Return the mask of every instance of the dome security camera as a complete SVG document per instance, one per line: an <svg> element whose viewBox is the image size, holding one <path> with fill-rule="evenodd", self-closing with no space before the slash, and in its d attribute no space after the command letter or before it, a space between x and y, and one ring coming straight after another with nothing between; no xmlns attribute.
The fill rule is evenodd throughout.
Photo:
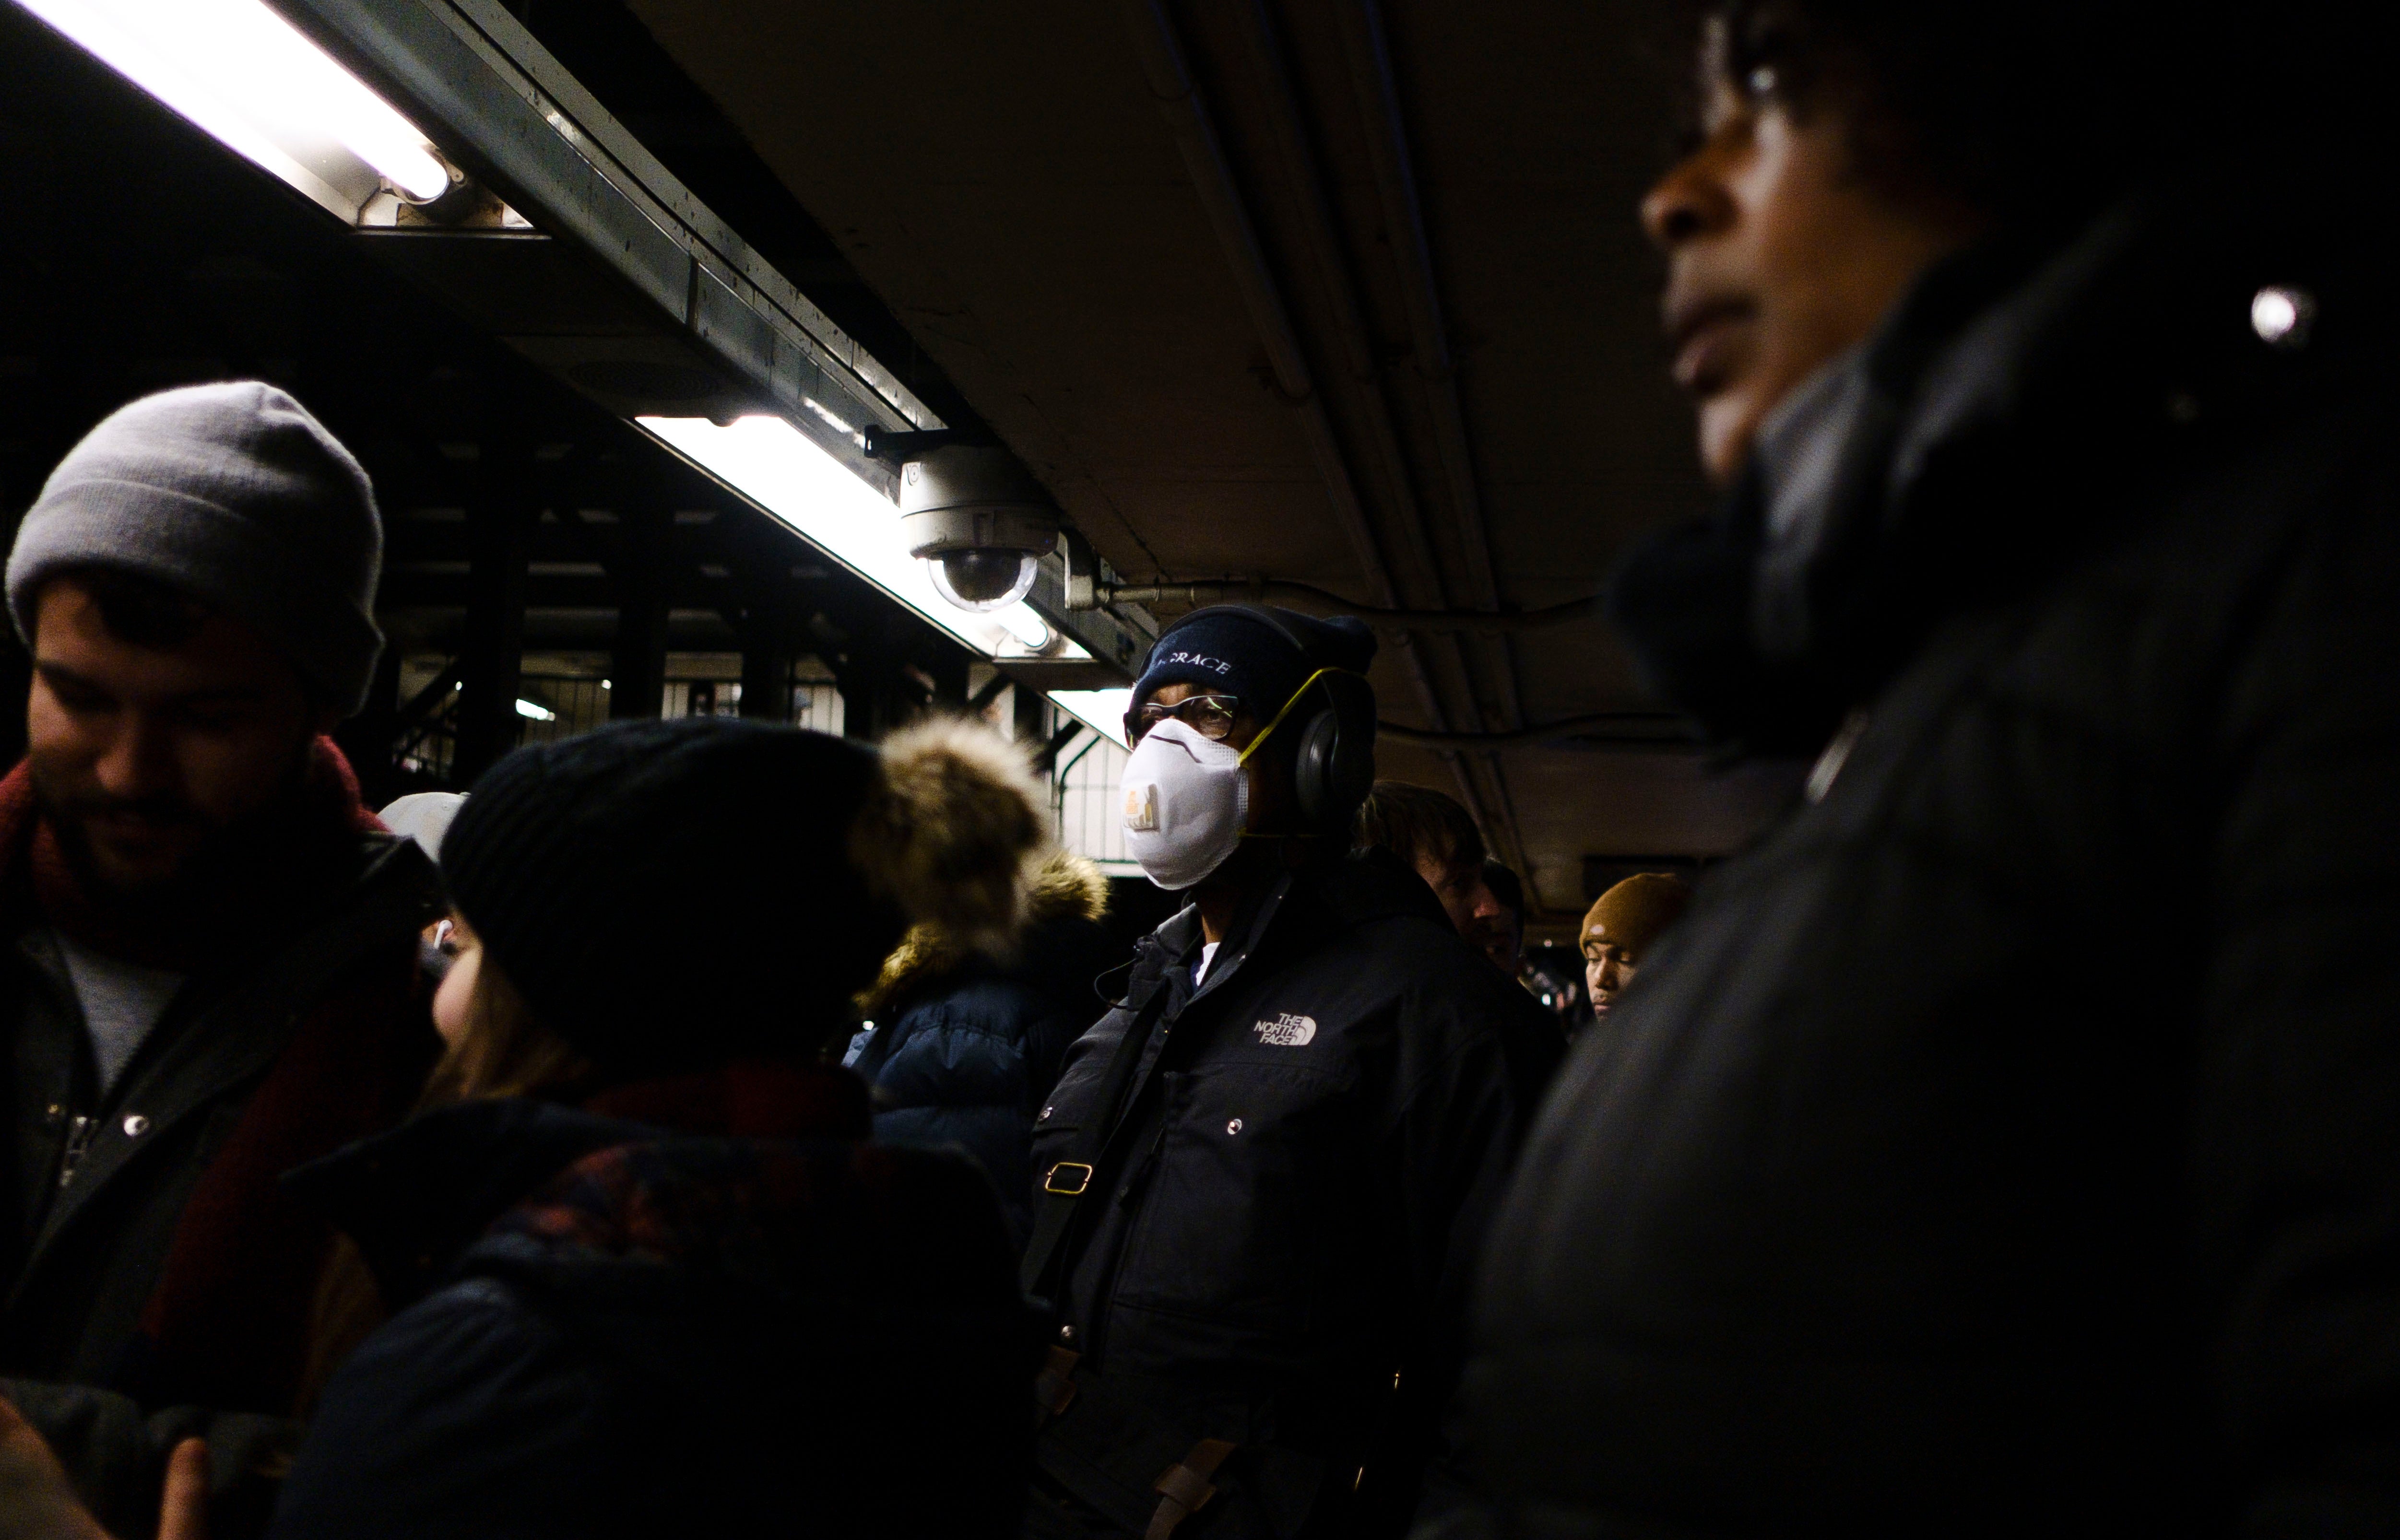
<svg viewBox="0 0 2400 1540"><path fill-rule="evenodd" d="M1026 475L1005 449L950 444L905 462L900 478L901 528L912 555L929 561L934 584L948 602L969 611L989 611L1019 602L1030 589L1041 557L1054 548L1060 529L1059 516L1044 491Z"/></svg>

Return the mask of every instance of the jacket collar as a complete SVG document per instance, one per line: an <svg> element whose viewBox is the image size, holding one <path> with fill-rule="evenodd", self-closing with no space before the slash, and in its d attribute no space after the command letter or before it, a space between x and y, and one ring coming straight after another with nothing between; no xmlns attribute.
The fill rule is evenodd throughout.
<svg viewBox="0 0 2400 1540"><path fill-rule="evenodd" d="M352 1238L394 1308L433 1288L492 1223L577 1162L602 1150L688 1134L750 1138L866 1138L869 1119L866 1086L850 1073L757 1060L699 1074L611 1087L580 1108L527 1097L482 1099L430 1110L402 1126L293 1170L284 1179L287 1189Z"/></svg>
<svg viewBox="0 0 2400 1540"><path fill-rule="evenodd" d="M880 1020L914 997L969 973L984 959L950 939L937 925L923 922L912 928L884 963L877 982L856 1000L862 1015ZM1067 922L1098 922L1107 911L1110 896L1106 878L1092 861L1057 849L1036 867L1027 890L1025 919L1029 932Z"/></svg>
<svg viewBox="0 0 2400 1540"><path fill-rule="evenodd" d="M2249 297L2265 281L2313 281L2316 246L2305 235L2267 240L2243 232L2214 186L2128 199L2064 239L1989 244L1930 271L1859 353L1839 362L1762 436L1761 449L1713 517L1670 531L1633 556L1613 580L1609 605L1653 688L1693 715L1721 745L1747 752L1812 753L1848 707L1870 695L1943 617L2062 566L2108 527L2147 509L2254 407L2326 360L2267 348L2246 324ZM2185 431L2195 395L2206 395L2211 433ZM2248 225L2287 231L2292 220L2250 219Z"/></svg>
<svg viewBox="0 0 2400 1540"><path fill-rule="evenodd" d="M1382 919L1413 914L1449 928L1448 917L1421 876L1389 851L1377 847L1323 865L1287 872L1237 913L1194 999L1214 993L1260 958L1302 949L1328 936ZM1202 934L1197 906L1188 906L1138 943L1137 978L1162 978L1167 986L1189 989L1190 970L1200 955Z"/></svg>
<svg viewBox="0 0 2400 1540"><path fill-rule="evenodd" d="M356 1241L388 1303L395 1310L430 1290L489 1224L560 1170L593 1152L656 1135L648 1125L529 1098L476 1100L430 1111L391 1131L301 1167L285 1177L286 1189Z"/></svg>

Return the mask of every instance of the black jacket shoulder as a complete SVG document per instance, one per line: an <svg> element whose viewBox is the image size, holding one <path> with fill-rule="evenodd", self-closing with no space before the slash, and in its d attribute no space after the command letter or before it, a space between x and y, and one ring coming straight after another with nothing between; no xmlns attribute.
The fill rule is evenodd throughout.
<svg viewBox="0 0 2400 1540"><path fill-rule="evenodd" d="M768 1532L807 1510L838 1533L869 1535L1013 1535L1022 1478L1023 1397L1035 1336L1015 1286L1012 1252L986 1178L956 1156L831 1139L773 1140L689 1136L534 1102L487 1102L445 1110L308 1174L313 1195L343 1206L361 1247L409 1304L367 1340L328 1385L271 1531L275 1536L594 1535ZM927 1483L919 1463L930 1459L956 1478Z"/></svg>

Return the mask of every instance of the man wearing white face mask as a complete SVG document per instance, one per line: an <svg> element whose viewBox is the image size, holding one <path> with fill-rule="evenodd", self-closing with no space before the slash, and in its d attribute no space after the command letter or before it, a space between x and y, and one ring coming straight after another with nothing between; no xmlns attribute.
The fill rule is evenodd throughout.
<svg viewBox="0 0 2400 1540"><path fill-rule="evenodd" d="M1035 1130L1036 1216L1023 1282L1049 1311L1050 1356L1037 1395L1043 1422L1029 1536L1166 1535L1205 1507L1194 1536L1400 1534L1424 1493L1447 1490L1452 1467L1437 1432L1456 1372L1460 1289L1558 1036L1537 1005L1461 940L1421 878L1385 852L1347 858L1351 821L1373 779L1372 636L1362 624L1257 606L1220 606L1190 614L1162 634L1135 689L1124 809L1128 847L1156 884L1187 895L1186 908L1141 943L1120 1004L1073 1047Z"/></svg>

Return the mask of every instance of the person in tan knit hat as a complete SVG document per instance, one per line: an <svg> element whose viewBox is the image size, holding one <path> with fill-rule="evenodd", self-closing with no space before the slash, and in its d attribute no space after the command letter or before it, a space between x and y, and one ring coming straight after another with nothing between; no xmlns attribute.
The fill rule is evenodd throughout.
<svg viewBox="0 0 2400 1540"><path fill-rule="evenodd" d="M1578 942L1586 963L1586 981L1596 1021L1605 1021L1613 1004L1659 937L1680 919L1691 900L1691 889L1680 879L1666 874L1642 873L1626 879L1607 890L1594 904L1584 919Z"/></svg>

